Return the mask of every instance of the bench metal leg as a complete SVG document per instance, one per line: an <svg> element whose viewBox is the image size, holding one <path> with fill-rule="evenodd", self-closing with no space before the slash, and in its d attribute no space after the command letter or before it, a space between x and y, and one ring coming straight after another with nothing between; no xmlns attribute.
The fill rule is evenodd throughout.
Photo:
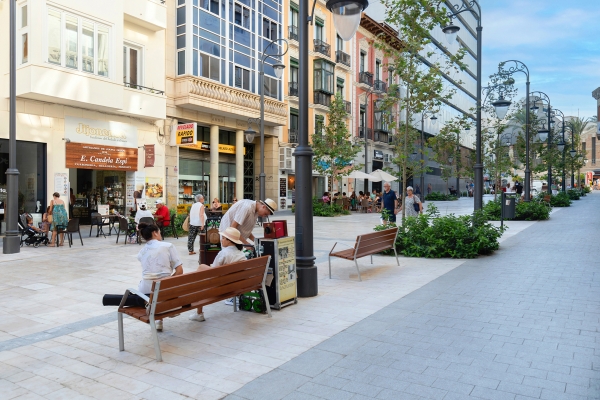
<svg viewBox="0 0 600 400"><path fill-rule="evenodd" d="M118 323L119 343L119 349L120 351L124 351L124 340L123 321L123 314L120 312L118 312Z"/></svg>
<svg viewBox="0 0 600 400"><path fill-rule="evenodd" d="M371 263L372 265L373 263L373 255L370 255Z"/></svg>
<svg viewBox="0 0 600 400"><path fill-rule="evenodd" d="M237 302L237 298L235 295L233 298L233 306L234 312L237 312L238 311Z"/></svg>
<svg viewBox="0 0 600 400"><path fill-rule="evenodd" d="M263 281L262 288L263 296L265 300L267 312L269 317L271 318L272 316L271 311L270 304L267 293L266 288L264 283Z"/></svg>
<svg viewBox="0 0 600 400"><path fill-rule="evenodd" d="M162 358L160 346L158 338L158 335L154 318L152 316L150 319L150 324L154 341L155 352L156 354L156 358L158 362L163 362Z"/></svg>
<svg viewBox="0 0 600 400"><path fill-rule="evenodd" d="M400 266L400 265L397 253L395 246L393 248L397 262L397 265Z"/></svg>
<svg viewBox="0 0 600 400"><path fill-rule="evenodd" d="M357 270L359 281L362 281L359 268L358 264L356 259L354 259L354 260Z"/></svg>
<svg viewBox="0 0 600 400"><path fill-rule="evenodd" d="M329 263L329 279L331 279L331 259L329 255L328 259Z"/></svg>

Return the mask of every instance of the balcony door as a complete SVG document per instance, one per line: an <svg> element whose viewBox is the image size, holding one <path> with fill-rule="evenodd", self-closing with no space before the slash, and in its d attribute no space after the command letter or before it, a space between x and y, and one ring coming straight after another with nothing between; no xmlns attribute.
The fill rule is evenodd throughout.
<svg viewBox="0 0 600 400"><path fill-rule="evenodd" d="M138 85L143 85L142 76L142 51L141 47L126 43L123 47L123 82L128 86L136 88Z"/></svg>

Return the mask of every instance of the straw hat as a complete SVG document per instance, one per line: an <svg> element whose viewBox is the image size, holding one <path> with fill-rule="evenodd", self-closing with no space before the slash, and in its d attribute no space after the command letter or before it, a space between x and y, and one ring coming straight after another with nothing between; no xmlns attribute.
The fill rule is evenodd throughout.
<svg viewBox="0 0 600 400"><path fill-rule="evenodd" d="M236 228L228 227L222 232L220 232L221 236L222 236L237 244L243 244L243 243L240 239L240 232Z"/></svg>
<svg viewBox="0 0 600 400"><path fill-rule="evenodd" d="M274 213L277 209L277 205L275 201L269 198L268 198L263 201L262 200L259 202L266 206L269 210L271 215L275 214Z"/></svg>

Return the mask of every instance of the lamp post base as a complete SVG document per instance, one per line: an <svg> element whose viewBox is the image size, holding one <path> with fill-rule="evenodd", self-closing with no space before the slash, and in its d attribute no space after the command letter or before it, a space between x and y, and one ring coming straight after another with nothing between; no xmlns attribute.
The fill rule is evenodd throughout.
<svg viewBox="0 0 600 400"><path fill-rule="evenodd" d="M315 257L303 258L297 257L296 261L297 263L297 293L298 297L313 297L318 295L318 281L317 268L314 264Z"/></svg>
<svg viewBox="0 0 600 400"><path fill-rule="evenodd" d="M7 235L3 240L3 254L13 254L20 253L20 238L17 234L17 236L12 235L10 236Z"/></svg>

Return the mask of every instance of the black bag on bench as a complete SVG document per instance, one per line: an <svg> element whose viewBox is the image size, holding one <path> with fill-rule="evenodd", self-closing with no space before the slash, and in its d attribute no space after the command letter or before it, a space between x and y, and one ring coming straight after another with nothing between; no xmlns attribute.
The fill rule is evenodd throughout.
<svg viewBox="0 0 600 400"><path fill-rule="evenodd" d="M102 300L103 306L119 306L122 300L123 295L119 294L105 294ZM132 293L130 293L127 298L124 306L131 307L146 307L146 301L140 297Z"/></svg>

